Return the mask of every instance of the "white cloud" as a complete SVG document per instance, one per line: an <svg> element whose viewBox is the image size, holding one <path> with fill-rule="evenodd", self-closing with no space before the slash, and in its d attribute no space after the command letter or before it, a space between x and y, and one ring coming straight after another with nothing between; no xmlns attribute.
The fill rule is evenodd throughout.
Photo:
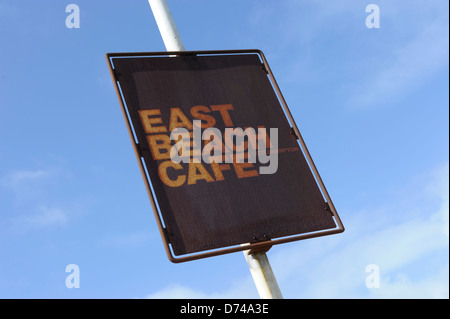
<svg viewBox="0 0 450 319"><path fill-rule="evenodd" d="M62 209L54 207L49 207L41 206L35 214L26 215L21 217L17 218L16 222L23 224L24 227L42 227L63 225L67 223L68 217L67 215Z"/></svg>
<svg viewBox="0 0 450 319"><path fill-rule="evenodd" d="M52 169L20 170L12 171L0 179L0 184L1 188L12 192L14 201L17 204L22 205L26 203L40 200L45 194L50 185L56 181L56 178L61 176L61 172L60 169L56 167Z"/></svg>
<svg viewBox="0 0 450 319"><path fill-rule="evenodd" d="M176 283L170 284L160 290L146 296L147 299L251 299L258 298L257 292L254 284L250 276L247 277L235 282L227 290L220 292L206 292Z"/></svg>
<svg viewBox="0 0 450 319"><path fill-rule="evenodd" d="M15 189L23 185L23 184L38 180L47 177L51 174L49 171L42 170L24 170L14 171L9 174L1 179L0 183L3 187Z"/></svg>
<svg viewBox="0 0 450 319"><path fill-rule="evenodd" d="M405 274L401 273L394 278L383 278L380 284L380 289L370 289L371 297L387 299L389 298L416 299L432 298L437 299L448 298L449 288L448 284L449 280L449 265L447 264L442 267L437 273L432 273L424 279L418 280L414 280Z"/></svg>
<svg viewBox="0 0 450 319"><path fill-rule="evenodd" d="M438 16L426 18L418 18L414 21L404 21L401 17L401 12L396 16L390 16L391 24L404 24L410 34L404 35L398 39L397 43L391 43L389 49L385 48L385 44L379 43L379 47L375 42L369 50L380 50L380 54L375 56L371 64L363 66L362 75L366 75L365 79L361 81L362 77L357 77L361 82L354 85L352 90L354 94L350 98L347 105L351 108L364 108L382 105L391 99L395 99L408 93L424 84L436 73L443 70L448 66L449 46L448 11L448 6L443 3L432 4L428 2L417 5L417 11L443 8ZM411 22L422 27L417 30L410 26ZM381 41L381 37L372 41ZM405 40L412 35L412 40ZM380 28L389 28L387 25Z"/></svg>
<svg viewBox="0 0 450 319"><path fill-rule="evenodd" d="M43 169L29 170L25 169L12 171L0 179L0 187L7 191L2 193L3 207L4 212L1 217L3 224L8 225L13 231L20 232L27 231L33 229L42 229L50 227L57 227L66 225L69 220L69 211L73 211L77 204L72 202L67 210L68 205L61 203L57 195L59 191L58 185L67 174L60 168L56 166L50 169ZM12 196L7 193L9 192Z"/></svg>
<svg viewBox="0 0 450 319"><path fill-rule="evenodd" d="M421 211L413 218L409 218L409 205L405 206L403 198L398 199L400 204L387 207L363 211L347 217L342 216L347 231L342 234L303 241L284 246L279 246L268 252L271 264L285 298L448 298L449 292L448 276L449 218L449 167L447 163L428 174L428 183L424 185L417 196L410 194ZM250 275L223 292L206 292L176 283L165 287L147 296L147 298L257 298L256 289ZM365 269L368 264L377 264L380 269L380 288L369 289L365 285L367 274ZM417 201L422 200L425 195L437 205L434 211L420 205ZM424 266L423 261L431 258L434 262ZM400 213L404 218L396 218Z"/></svg>
<svg viewBox="0 0 450 319"><path fill-rule="evenodd" d="M128 234L112 235L108 236L104 238L99 242L99 246L114 247L135 247L143 245L149 242L150 238L151 238L152 234L147 231L140 231Z"/></svg>
<svg viewBox="0 0 450 319"><path fill-rule="evenodd" d="M173 284L163 288L163 289L147 296L146 298L151 299L207 299L211 296L203 292L195 290L186 286L183 286L179 284Z"/></svg>
<svg viewBox="0 0 450 319"><path fill-rule="evenodd" d="M433 212L426 207L421 207L421 212L410 218L409 204L405 206L403 199L398 200L400 204L381 209L367 210L343 219L346 226L346 232L332 239L324 238L303 242L277 252L273 258L273 267L281 276L280 284L291 298L408 298L412 296L426 298L433 297L448 298L449 290L444 274L448 277L448 266L449 226L448 163L430 173L429 184L424 186L420 193L432 198L439 208ZM380 268L381 286L378 290L365 288L365 280L368 275L364 269L369 264L377 264ZM425 267L420 263L427 258L433 258L436 262ZM422 200L424 196L410 196ZM415 201L412 206L421 204Z"/></svg>
<svg viewBox="0 0 450 319"><path fill-rule="evenodd" d="M279 80L294 85L300 85L313 82L317 85L322 85L328 79L334 79L337 72L341 74L337 79L339 84L333 84L340 96L345 96L344 105L350 109L360 109L376 107L401 98L421 87L440 71L448 67L449 52L448 1L413 1L405 2L379 0L381 25L380 29L366 29L365 20L368 14L365 9L370 2L364 3L352 0L335 1L321 0L312 1L280 1L276 8L271 4L258 2L249 16L249 25L257 30L255 37L264 36L263 44L269 36L278 44L267 52L269 60L278 68ZM332 35L334 39L330 41L330 52L323 52L322 41ZM289 67L285 69L275 63L286 60L286 52L290 57ZM256 41L250 38L244 40L251 43ZM349 37L353 41L346 42Z"/></svg>

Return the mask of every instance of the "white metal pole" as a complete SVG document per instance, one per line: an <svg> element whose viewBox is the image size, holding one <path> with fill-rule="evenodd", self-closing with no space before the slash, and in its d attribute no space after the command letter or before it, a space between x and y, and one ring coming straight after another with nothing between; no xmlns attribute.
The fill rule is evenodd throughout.
<svg viewBox="0 0 450 319"><path fill-rule="evenodd" d="M258 252L250 254L248 249L243 252L249 267L252 276L261 299L283 299L283 297L270 264L267 256L265 252Z"/></svg>
<svg viewBox="0 0 450 319"><path fill-rule="evenodd" d="M148 0L149 3L157 24L167 51L185 51L185 49L171 13L168 7L166 0Z"/></svg>
<svg viewBox="0 0 450 319"><path fill-rule="evenodd" d="M267 257L266 253L262 252L250 254L248 249L247 251L243 251L259 294L262 299L279 299L283 298L275 277ZM171 13L168 7L166 0L148 0L149 3L162 37L167 51L185 51L185 49Z"/></svg>

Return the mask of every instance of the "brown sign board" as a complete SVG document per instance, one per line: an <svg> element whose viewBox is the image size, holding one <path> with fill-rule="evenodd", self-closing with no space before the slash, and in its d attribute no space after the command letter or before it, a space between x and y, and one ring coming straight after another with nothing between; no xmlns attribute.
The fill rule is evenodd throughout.
<svg viewBox="0 0 450 319"><path fill-rule="evenodd" d="M343 232L344 228L327 192L262 52L258 50L237 50L233 51L198 51L107 54L107 59L127 126L169 259L175 263L247 249L262 249L280 243ZM170 156L171 149L179 140L171 138L171 132L180 128L186 129L192 150L199 150L197 161L192 160L177 162ZM196 132L204 133L207 128L217 129L222 139L215 142L221 143L222 156L213 162L206 162L201 153L213 139L197 139ZM253 128L257 136L253 141L248 135L244 148L235 148L239 145L226 144L226 129ZM263 132L257 128L266 128L265 151L275 163L256 161L251 162L248 155L252 142L259 141ZM236 161L238 150L244 150L244 163ZM271 128L276 128L276 136L272 134Z"/></svg>

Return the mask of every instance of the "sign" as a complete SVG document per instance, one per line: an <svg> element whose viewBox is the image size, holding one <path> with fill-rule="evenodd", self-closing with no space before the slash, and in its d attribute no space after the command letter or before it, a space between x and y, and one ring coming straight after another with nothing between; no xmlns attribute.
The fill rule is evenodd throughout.
<svg viewBox="0 0 450 319"><path fill-rule="evenodd" d="M127 125L166 249L170 260L177 262L207 257L247 249L256 249L290 241L342 232L343 227L283 98L262 52L255 50L240 51L194 51L119 54L106 54Z"/></svg>

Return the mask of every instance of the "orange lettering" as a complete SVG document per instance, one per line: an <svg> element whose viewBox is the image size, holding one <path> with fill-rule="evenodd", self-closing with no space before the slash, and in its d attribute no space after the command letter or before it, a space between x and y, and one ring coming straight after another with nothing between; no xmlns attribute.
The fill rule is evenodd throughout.
<svg viewBox="0 0 450 319"><path fill-rule="evenodd" d="M184 175L180 175L174 180L170 179L167 173L167 167L171 167L176 170L180 170L183 169L182 165L173 161L169 160L170 161L165 161L161 163L158 167L158 173L160 177L164 184L170 187L178 187L184 184L186 180L186 176Z"/></svg>
<svg viewBox="0 0 450 319"><path fill-rule="evenodd" d="M170 117L169 130L171 131L176 128L179 127L184 127L188 129L188 130L192 130L193 128L191 121L189 120L180 108L171 108Z"/></svg>
<svg viewBox="0 0 450 319"><path fill-rule="evenodd" d="M254 168L253 163L233 163L234 168L237 176L239 178L244 178L258 176L259 174L257 170L255 169L246 169L249 168Z"/></svg>
<svg viewBox="0 0 450 319"><path fill-rule="evenodd" d="M162 134L158 134L156 135L147 135L147 140L154 160L159 160L170 159L170 151L172 147L170 137L167 135Z"/></svg>
<svg viewBox="0 0 450 319"><path fill-rule="evenodd" d="M159 109L153 109L149 110L138 110L145 133L148 134L160 133L167 132L167 128L164 126L153 126L153 124L162 124L162 118L160 117L150 117L152 116L161 115L161 113Z"/></svg>
<svg viewBox="0 0 450 319"><path fill-rule="evenodd" d="M210 164L214 174L215 178L216 181L220 181L224 180L224 177L222 171L226 170L230 170L231 168L229 164L218 164L215 162L213 162Z"/></svg>
<svg viewBox="0 0 450 319"><path fill-rule="evenodd" d="M210 113L211 111L208 107L200 105L191 108L190 112L193 117L193 118L205 121L207 122L205 123L202 122L201 128L205 129L206 128L212 127L215 125L216 121L214 117L210 115L204 114L202 113Z"/></svg>
<svg viewBox="0 0 450 319"><path fill-rule="evenodd" d="M196 184L197 180L205 179L208 182L214 182L214 181L213 177L212 177L201 163L194 163L190 162L189 164L188 181L188 185L195 184ZM198 171L199 173L196 172Z"/></svg>
<svg viewBox="0 0 450 319"><path fill-rule="evenodd" d="M211 105L211 110L215 111L219 111L222 117L224 123L226 127L230 127L234 125L233 124L230 116L228 112L229 110L233 110L234 109L232 105L230 104L226 104L222 105Z"/></svg>

